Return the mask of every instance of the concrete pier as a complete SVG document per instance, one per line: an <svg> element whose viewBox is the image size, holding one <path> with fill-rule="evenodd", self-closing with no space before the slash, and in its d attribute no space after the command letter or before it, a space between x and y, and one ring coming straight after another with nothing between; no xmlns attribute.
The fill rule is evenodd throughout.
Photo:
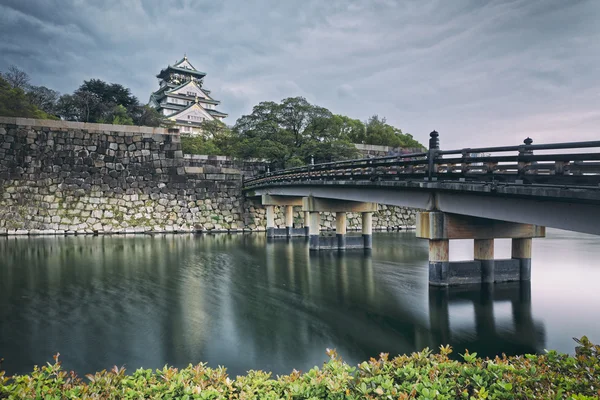
<svg viewBox="0 0 600 400"><path fill-rule="evenodd" d="M309 235L309 228L310 222L309 224L310 218L310 213L305 211L304 213L303 211L304 217L304 224L305 236L308 237Z"/></svg>
<svg viewBox="0 0 600 400"><path fill-rule="evenodd" d="M303 212L310 214L309 221L310 228L309 239L311 250L340 250L361 248L362 249L370 249L372 245L372 213L377 211L377 204L310 197L304 197L302 201ZM314 220L313 214L318 214L322 212L336 213L336 233L335 237L326 234L322 236L318 230L318 225ZM361 236L346 235L347 231L347 222L346 213L349 212L362 213L363 223L363 230Z"/></svg>
<svg viewBox="0 0 600 400"><path fill-rule="evenodd" d="M274 224L275 217L274 206L272 205L266 205L266 228L267 238L273 238L275 235L275 222Z"/></svg>
<svg viewBox="0 0 600 400"><path fill-rule="evenodd" d="M304 237L308 236L308 230L305 226L301 228L294 228L294 206L302 206L302 197L290 196L262 195L262 203L265 207L267 212L267 238L277 238ZM276 228L274 222L275 218L274 207L276 206L283 208L284 212L285 228Z"/></svg>
<svg viewBox="0 0 600 400"><path fill-rule="evenodd" d="M362 212L362 233L364 245L364 249L372 249L372 212Z"/></svg>
<svg viewBox="0 0 600 400"><path fill-rule="evenodd" d="M286 205L284 211L285 220L286 234L287 238L292 236L293 226L293 206L291 205Z"/></svg>
<svg viewBox="0 0 600 400"><path fill-rule="evenodd" d="M346 218L346 212L336 212L336 231L337 245L339 250L346 250L346 231L347 227Z"/></svg>
<svg viewBox="0 0 600 400"><path fill-rule="evenodd" d="M545 228L540 226L488 219L432 211L434 212L422 212L417 215L417 237L429 239L429 285L441 286L530 280L531 274L531 250L532 238L545 236ZM474 260L449 262L449 244L451 239L474 239ZM494 242L495 238L512 238L512 252L511 259L494 259Z"/></svg>
<svg viewBox="0 0 600 400"><path fill-rule="evenodd" d="M320 223L320 212L309 212L309 250L319 250Z"/></svg>
<svg viewBox="0 0 600 400"><path fill-rule="evenodd" d="M520 274L520 280L527 281L531 279L531 262L532 240L531 238L516 238L512 240L512 245L511 258L514 260L518 260L519 264Z"/></svg>
<svg viewBox="0 0 600 400"><path fill-rule="evenodd" d="M442 285L448 281L449 263L449 241L446 239L439 239L437 240L429 240L429 280L430 284Z"/></svg>
<svg viewBox="0 0 600 400"><path fill-rule="evenodd" d="M483 283L494 283L494 239L474 239L474 260L480 262L481 268L481 279Z"/></svg>

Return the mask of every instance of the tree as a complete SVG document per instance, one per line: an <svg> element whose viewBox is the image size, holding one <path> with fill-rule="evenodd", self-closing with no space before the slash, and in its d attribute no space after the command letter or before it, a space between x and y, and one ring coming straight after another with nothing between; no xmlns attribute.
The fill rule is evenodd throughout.
<svg viewBox="0 0 600 400"><path fill-rule="evenodd" d="M217 120L203 121L200 126L202 134L198 135L181 137L182 147L183 153L192 154L219 155L233 155L234 151L234 139L230 128L222 122Z"/></svg>
<svg viewBox="0 0 600 400"><path fill-rule="evenodd" d="M137 98L131 94L131 90L119 84L110 84L98 79L91 79L84 82L74 93L72 98L66 98L61 103L61 116L66 119L88 122L112 121L117 113L120 120L128 122L129 119L136 122L143 116L147 119L150 119L150 115L146 110L142 110ZM127 119L123 119L122 109L117 109L118 105L124 107ZM75 109L65 109L66 105Z"/></svg>
<svg viewBox="0 0 600 400"><path fill-rule="evenodd" d="M40 109L47 113L52 114L57 114L57 104L59 97L59 92L48 88L44 86L29 86L27 92L27 96L30 102Z"/></svg>
<svg viewBox="0 0 600 400"><path fill-rule="evenodd" d="M133 119L128 115L127 110L123 105L117 105L112 109L110 113L107 114L106 119L102 118L97 121L100 123L110 123L116 125L134 125Z"/></svg>
<svg viewBox="0 0 600 400"><path fill-rule="evenodd" d="M270 161L278 168L306 164L313 155L316 162L337 160L355 155L356 151L353 146L336 128L334 115L327 109L309 103L301 97L283 99L281 103L269 102L262 102L255 106L251 114L243 116L237 120L233 130L235 141L234 153L241 158L262 158Z"/></svg>
<svg viewBox="0 0 600 400"><path fill-rule="evenodd" d="M19 69L15 66L11 65L6 73L2 74L2 76L11 87L17 89L26 90L29 84L30 79L29 75L25 72Z"/></svg>
<svg viewBox="0 0 600 400"><path fill-rule="evenodd" d="M387 124L385 118L380 118L376 115L373 115L366 123L365 139L361 143L394 147L409 147L413 148L424 147L409 134L405 134L399 129Z"/></svg>
<svg viewBox="0 0 600 400"><path fill-rule="evenodd" d="M136 126L148 126L157 127L162 126L166 127L170 126L174 123L169 120L163 115L154 108L147 105L142 105L134 108L130 113Z"/></svg>
<svg viewBox="0 0 600 400"><path fill-rule="evenodd" d="M15 117L21 117L43 119L56 119L54 116L50 115L39 109L34 105L30 103L28 98L23 90L18 87L14 87L6 80L2 77L0 77L0 116Z"/></svg>
<svg viewBox="0 0 600 400"><path fill-rule="evenodd" d="M101 114L99 117L98 109L106 107L101 103L101 98L95 93L89 91L83 90L77 90L74 94L73 98L75 102L76 109L78 110L78 120L85 122L97 122L102 118Z"/></svg>
<svg viewBox="0 0 600 400"><path fill-rule="evenodd" d="M336 133L337 137L344 138L349 141L353 143L363 143L366 137L366 129L365 125L361 121L357 119L353 119L346 116L338 115L334 115L332 123L332 128Z"/></svg>

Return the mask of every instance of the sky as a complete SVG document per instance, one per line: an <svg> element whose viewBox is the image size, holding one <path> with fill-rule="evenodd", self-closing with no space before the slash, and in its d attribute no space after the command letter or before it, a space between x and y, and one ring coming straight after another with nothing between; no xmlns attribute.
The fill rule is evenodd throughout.
<svg viewBox="0 0 600 400"><path fill-rule="evenodd" d="M0 0L0 72L14 65L30 74L33 84L46 86L69 94L85 80L95 78L128 86L141 101L147 103L150 93L158 88L157 72L186 55L195 68L207 73L204 85L222 103L218 109L230 115L225 121L230 125L261 101L279 101L288 97L303 96L310 102L327 108L333 112L364 120L376 113L425 144L432 129L438 130L442 149L517 144L529 136L537 143L600 139L600 0L361 0L306 0L302 1L261 0Z"/></svg>

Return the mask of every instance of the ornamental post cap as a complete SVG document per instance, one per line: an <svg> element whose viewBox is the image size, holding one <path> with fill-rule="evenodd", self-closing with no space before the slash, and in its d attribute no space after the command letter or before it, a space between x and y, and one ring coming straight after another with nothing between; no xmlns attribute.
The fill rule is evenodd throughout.
<svg viewBox="0 0 600 400"><path fill-rule="evenodd" d="M533 140L529 137L528 137L522 142L526 145L531 145L533 142Z"/></svg>

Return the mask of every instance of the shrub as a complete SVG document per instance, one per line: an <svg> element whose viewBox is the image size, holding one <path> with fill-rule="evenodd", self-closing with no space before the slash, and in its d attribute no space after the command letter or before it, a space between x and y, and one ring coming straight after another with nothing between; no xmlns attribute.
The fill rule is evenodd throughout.
<svg viewBox="0 0 600 400"><path fill-rule="evenodd" d="M181 369L166 367L156 371L140 369L127 376L124 369L115 367L110 371L102 371L82 379L72 372L63 371L56 355L54 363L40 368L35 367L31 374L6 378L0 371L0 398L19 399L28 398L60 399L91 398L114 399L169 398L192 399L388 399L574 399L578 400L597 398L600 394L600 346L593 345L583 336L573 356L550 351L543 355L529 355L512 357L478 358L475 352L462 354L463 362L449 359L450 347L443 345L437 355L427 349L411 355L402 355L389 360L387 354L381 354L377 360L373 358L354 367L343 362L334 350L328 350L329 360L320 368L314 368L303 374L295 370L289 375L274 377L262 371L250 371L245 375L231 380L223 367L214 369L202 364Z"/></svg>

